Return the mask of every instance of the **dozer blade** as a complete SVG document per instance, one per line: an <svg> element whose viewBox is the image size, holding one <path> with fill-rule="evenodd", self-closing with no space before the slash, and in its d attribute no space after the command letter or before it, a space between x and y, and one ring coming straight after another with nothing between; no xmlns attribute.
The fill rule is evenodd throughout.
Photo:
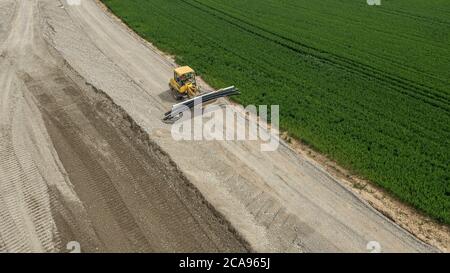
<svg viewBox="0 0 450 273"><path fill-rule="evenodd" d="M173 122L180 118L181 118L183 112L192 108L197 105L206 103L219 98L232 96L240 94L239 90L233 86L225 88L212 92L207 93L188 100L182 102L177 104L173 105L171 111L166 112L164 116L163 121L168 122Z"/></svg>

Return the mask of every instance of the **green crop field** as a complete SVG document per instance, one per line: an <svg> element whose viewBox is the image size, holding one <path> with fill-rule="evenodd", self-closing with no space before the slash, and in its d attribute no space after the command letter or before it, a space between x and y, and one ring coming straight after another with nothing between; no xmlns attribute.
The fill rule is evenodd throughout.
<svg viewBox="0 0 450 273"><path fill-rule="evenodd" d="M450 0L381 0L381 6L368 6L365 0L243 0L102 0L106 5L138 33L164 51L176 55L179 65L187 64L195 68L214 88L235 85L243 92L236 100L245 105L254 104L280 105L280 126L292 135L339 162L343 166L385 188L399 198L442 222L450 224Z"/></svg>

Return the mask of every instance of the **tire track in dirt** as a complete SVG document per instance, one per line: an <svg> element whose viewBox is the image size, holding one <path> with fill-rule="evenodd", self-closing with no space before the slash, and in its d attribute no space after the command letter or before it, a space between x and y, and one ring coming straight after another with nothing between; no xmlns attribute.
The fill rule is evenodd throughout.
<svg viewBox="0 0 450 273"><path fill-rule="evenodd" d="M48 252L55 251L55 243L59 240L55 230L54 223L51 219L50 203L44 176L41 174L35 158L36 149L33 147L42 134L38 125L39 120L32 112L30 102L26 97L23 86L17 78L17 69L16 54L26 47L30 42L28 38L33 36L33 28L29 26L33 23L32 13L33 3L29 1L20 2L16 1L2 1L2 14L7 14L2 19L2 24L11 28L0 29L0 38L6 38L1 45L0 68L0 95L1 99L0 108L1 115L0 120L0 178L0 200L1 206L0 231L4 251L17 252ZM18 41L22 42L22 47L18 47ZM5 22L6 17L11 19Z"/></svg>
<svg viewBox="0 0 450 273"><path fill-rule="evenodd" d="M53 248L53 243L54 239L52 231L54 229L51 221L48 221L49 205L46 185L34 161L29 152L29 146L35 136L32 132L26 133L25 127L29 126L29 120L25 117L27 113L27 106L22 97L16 93L16 96L8 95L3 102L9 102L9 105L2 105L3 110L10 108L12 115L3 115L1 128L2 134L0 144L0 156L2 160L0 164L0 176L2 179L0 185L0 198L3 204L3 216L0 221L0 231L11 234L5 237L6 244L14 249L22 251L29 249L36 251L51 251ZM11 81L6 80L8 86L5 90L11 90L12 86Z"/></svg>

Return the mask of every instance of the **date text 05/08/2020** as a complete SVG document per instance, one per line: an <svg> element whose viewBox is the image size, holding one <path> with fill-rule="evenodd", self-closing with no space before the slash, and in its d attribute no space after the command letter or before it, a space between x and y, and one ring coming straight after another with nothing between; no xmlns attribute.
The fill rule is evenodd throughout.
<svg viewBox="0 0 450 273"><path fill-rule="evenodd" d="M270 258L228 258L226 257L219 260L209 259L192 259L187 257L184 259L180 260L179 267L182 268L204 268L208 270L215 266L225 268L253 268L270 269Z"/></svg>

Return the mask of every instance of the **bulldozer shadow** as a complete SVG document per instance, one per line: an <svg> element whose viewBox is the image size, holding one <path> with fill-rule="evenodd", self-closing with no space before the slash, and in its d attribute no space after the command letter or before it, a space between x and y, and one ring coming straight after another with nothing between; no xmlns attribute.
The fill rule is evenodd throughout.
<svg viewBox="0 0 450 273"><path fill-rule="evenodd" d="M172 104L178 102L174 97L171 90L169 89L168 89L163 92L161 92L158 96L161 100L161 101L170 103Z"/></svg>

